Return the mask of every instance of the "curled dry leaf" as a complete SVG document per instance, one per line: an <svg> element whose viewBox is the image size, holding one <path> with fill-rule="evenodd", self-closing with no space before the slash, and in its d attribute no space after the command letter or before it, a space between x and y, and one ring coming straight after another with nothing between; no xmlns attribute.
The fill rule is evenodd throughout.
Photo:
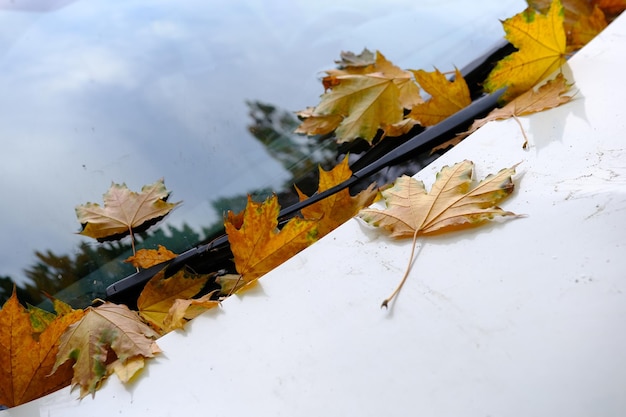
<svg viewBox="0 0 626 417"><path fill-rule="evenodd" d="M350 67L354 68L361 67L367 67L371 65L375 64L376 59L376 55L365 47L362 52L358 55L353 52L347 51L341 52L340 57L341 59L334 62L341 68L346 68Z"/></svg>
<svg viewBox="0 0 626 417"><path fill-rule="evenodd" d="M183 328L186 322L196 317L209 309L219 306L219 302L212 299L212 292L196 299L176 299L169 310L167 315L164 320L165 330L168 332L177 329Z"/></svg>
<svg viewBox="0 0 626 417"><path fill-rule="evenodd" d="M118 239L134 232L139 228L151 225L165 216L181 202L167 203L170 192L164 186L163 178L152 184L144 186L140 193L130 191L125 184L112 184L108 191L103 195L104 207L94 203L88 203L76 207L76 215L83 228L80 233L101 241Z"/></svg>
<svg viewBox="0 0 626 417"><path fill-rule="evenodd" d="M52 372L56 370L70 359L76 360L73 366L74 374L72 380L72 387L80 386L80 398L90 393L94 394L104 379L114 372L122 382L127 382L145 365L145 358L150 358L161 351L154 340L159 335L142 321L137 313L125 306L107 302L96 308L88 308L83 318L69 327L61 337L57 359Z"/></svg>

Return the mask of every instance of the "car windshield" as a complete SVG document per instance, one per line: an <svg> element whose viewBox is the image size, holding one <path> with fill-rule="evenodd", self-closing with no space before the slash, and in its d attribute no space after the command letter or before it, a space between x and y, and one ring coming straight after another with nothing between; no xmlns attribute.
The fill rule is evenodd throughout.
<svg viewBox="0 0 626 417"><path fill-rule="evenodd" d="M45 294L55 295L79 308L104 295L106 286L134 272L134 268L122 262L131 253L129 240L102 244L80 235L74 207L87 202L102 203L102 195L112 183L125 183L132 191L163 178L173 201L184 201L164 221L139 237L138 247L153 247L159 242L178 254L220 233L225 210L242 210L248 193L258 198L293 191L293 183L304 183L317 166L333 167L344 152L331 140L322 141L292 133L299 123L293 112L316 105L323 90L319 74L335 65L341 51L379 50L400 68L450 70L463 67L498 44L504 36L500 21L524 9L522 0L490 1L298 1L239 0L219 2L181 0L174 2L135 0L122 2L55 0L0 2L0 130L3 146L0 158L4 227L0 239L0 302L7 299L16 283L19 297L35 305L46 300Z"/></svg>

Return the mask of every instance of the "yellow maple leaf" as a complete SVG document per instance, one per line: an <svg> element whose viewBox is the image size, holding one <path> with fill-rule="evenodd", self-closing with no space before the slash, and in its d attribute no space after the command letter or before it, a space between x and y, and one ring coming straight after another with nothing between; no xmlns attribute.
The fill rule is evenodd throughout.
<svg viewBox="0 0 626 417"><path fill-rule="evenodd" d="M409 274L413 259L417 236L448 231L470 226L477 226L496 217L516 216L515 214L501 209L496 204L512 193L514 186L511 177L515 172L515 167L504 169L495 175L490 175L475 186L473 179L473 162L464 161L451 167L446 166L441 169L431 190L427 192L423 183L409 176L403 176L397 179L392 187L381 193L387 207L383 210L371 208L361 210L358 216L371 225L381 228L393 238L413 238L413 245L408 266L402 280L392 295L383 301L382 306L386 307L401 288Z"/></svg>
<svg viewBox="0 0 626 417"><path fill-rule="evenodd" d="M317 238L317 222L296 217L290 220L282 229L278 230L278 215L280 210L277 197L273 196L262 203L254 202L249 195L246 208L238 214L229 211L225 220L225 227L233 254L237 272L241 275L241 281L237 288L244 286L268 272L314 242Z"/></svg>
<svg viewBox="0 0 626 417"><path fill-rule="evenodd" d="M566 43L566 37L563 25L563 10L560 0L553 0L546 15L537 12L530 8L506 20L502 24L506 33L506 37L518 50L497 63L495 68L489 75L485 83L485 91L494 92L504 87L509 87L503 96L503 100L508 101L531 88L560 67L565 63Z"/></svg>
<svg viewBox="0 0 626 417"><path fill-rule="evenodd" d="M317 226L318 234L318 238L320 238L355 216L361 209L369 205L374 201L378 194L374 183L365 190L353 197L347 188L338 192L320 201L302 209L301 212L304 218L319 221ZM352 174L348 164L348 156L346 156L342 162L328 172L319 167L319 179L318 194L333 187L350 178ZM296 187L297 192L301 201L309 198Z"/></svg>
<svg viewBox="0 0 626 417"><path fill-rule="evenodd" d="M168 315L171 308L177 299L189 299L197 295L205 285L210 275L199 275L185 269L182 269L170 277L164 278L164 270L157 273L146 285L142 291L137 301L137 305L140 316L156 329L161 332L165 332L169 331L169 326L165 324L165 320Z"/></svg>
<svg viewBox="0 0 626 417"><path fill-rule="evenodd" d="M562 0L562 4L564 12L564 28L566 35L567 51L570 52L576 51L586 44L606 27L608 23L602 8L598 5L596 1L584 0ZM551 4L551 0L526 0L529 6L542 13L547 13Z"/></svg>
<svg viewBox="0 0 626 417"><path fill-rule="evenodd" d="M70 325L80 319L83 314L83 310L73 310L64 314L53 315L53 317L43 316L38 312L34 312L35 320L38 326L36 331L31 324L31 313L27 311L19 304L15 291L0 311L0 404L11 407L33 400L68 385L72 377L72 371L71 364L63 365L52 374L59 345L59 338Z"/></svg>
<svg viewBox="0 0 626 417"><path fill-rule="evenodd" d="M417 82L431 97L428 101L415 105L407 117L416 120L421 125L426 127L437 124L458 111L471 104L471 99L469 89L462 75L458 69L455 70L455 80L450 82L438 69L432 72L428 72L421 70L412 70L412 71Z"/></svg>
<svg viewBox="0 0 626 417"><path fill-rule="evenodd" d="M402 121L405 109L421 101L418 87L413 80L410 72L402 70L391 63L378 51L374 64L361 67L350 67L343 69L329 71L323 82L325 87L330 90L323 94L319 105L312 112L298 114L305 119L302 124L296 129L297 133L310 134L323 134L335 131L337 142L342 143L361 138L371 143L379 130L384 126L391 125Z"/></svg>

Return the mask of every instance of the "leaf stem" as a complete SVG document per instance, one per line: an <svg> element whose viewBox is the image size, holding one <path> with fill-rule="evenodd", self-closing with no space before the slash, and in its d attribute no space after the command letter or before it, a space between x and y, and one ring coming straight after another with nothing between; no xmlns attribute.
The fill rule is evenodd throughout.
<svg viewBox="0 0 626 417"><path fill-rule="evenodd" d="M415 233L414 231L411 253L409 258L409 262L407 266L406 270L400 282L396 288L389 297L384 300L381 305L381 308L388 308L388 305L400 291L407 279L412 267L414 261L415 251L417 240L417 235L419 231L419 228L416 228Z"/></svg>
<svg viewBox="0 0 626 417"><path fill-rule="evenodd" d="M136 256L135 240L132 228L129 224L129 226L128 228L131 241L131 245L133 254L133 256ZM137 273L140 270L138 266L136 266Z"/></svg>
<svg viewBox="0 0 626 417"><path fill-rule="evenodd" d="M521 130L521 132L524 138L525 142L524 142L522 147L523 149L527 149L528 145L528 139L524 129L521 123L521 122L517 116L513 114L512 116L513 118L517 123Z"/></svg>

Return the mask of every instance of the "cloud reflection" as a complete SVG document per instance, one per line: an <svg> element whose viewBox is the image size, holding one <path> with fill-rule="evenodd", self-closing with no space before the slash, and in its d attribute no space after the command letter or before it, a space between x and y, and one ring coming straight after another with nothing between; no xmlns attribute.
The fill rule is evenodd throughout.
<svg viewBox="0 0 626 417"><path fill-rule="evenodd" d="M169 217L174 224L186 222L193 226L207 226L218 218L207 202L264 187L279 188L290 176L248 132L246 100L261 100L294 111L316 103L322 91L316 77L336 59L341 50L381 49L393 62L406 67L462 65L503 36L497 20L520 10L518 1L502 2L495 11L493 3L454 1L443 11L440 2L393 1L382 4L377 1L231 1L227 2L136 0L124 2L46 2L53 11L26 18L20 13L0 11L0 21L12 30L0 30L0 130L4 147L0 155L0 181L4 198L11 202L3 204L0 213L5 222L0 259L0 275L10 275L19 281L36 248L70 253L81 239L71 233L78 229L73 207L87 201L99 202L112 181L125 182L134 190L163 176L175 199L186 202ZM20 2L30 11L43 1Z"/></svg>

